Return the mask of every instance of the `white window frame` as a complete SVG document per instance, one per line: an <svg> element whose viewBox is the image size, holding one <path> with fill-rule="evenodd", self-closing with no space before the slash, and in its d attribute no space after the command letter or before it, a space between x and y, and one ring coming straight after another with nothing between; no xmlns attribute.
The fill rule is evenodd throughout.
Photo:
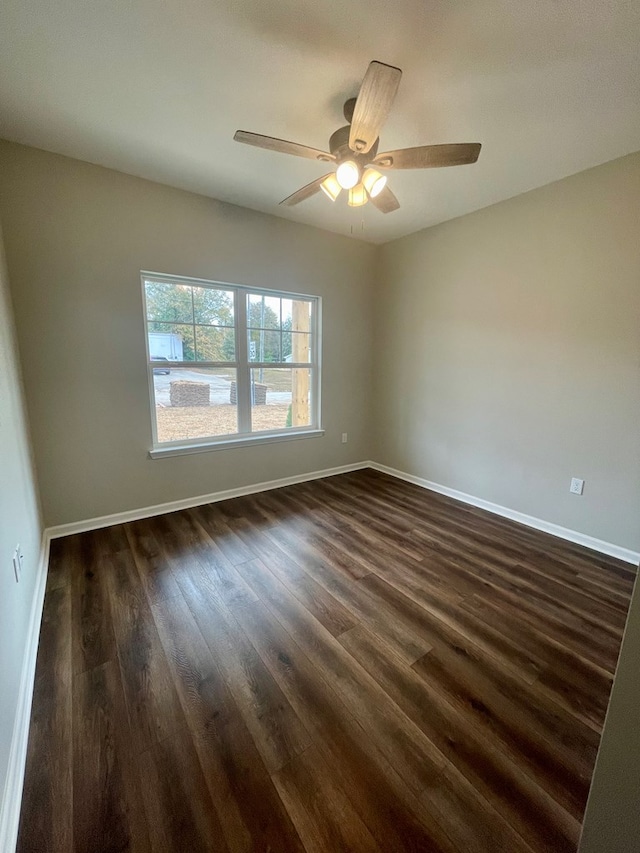
<svg viewBox="0 0 640 853"><path fill-rule="evenodd" d="M141 286L153 445L148 454L154 459L163 457L320 436L324 434L321 424L321 363L322 297L313 295L147 271L140 271ZM181 284L232 291L234 295L234 326L236 346L236 362L182 361L169 361L172 368L229 368L236 370L238 432L230 435L165 442L158 442L153 369L158 367L158 361L152 361L149 349L149 337L145 283L148 280L160 283ZM247 294L271 296L284 299L303 300L312 303L311 345L309 363L248 361ZM310 425L251 433L250 370L262 367L270 369L279 368L301 368L310 370Z"/></svg>

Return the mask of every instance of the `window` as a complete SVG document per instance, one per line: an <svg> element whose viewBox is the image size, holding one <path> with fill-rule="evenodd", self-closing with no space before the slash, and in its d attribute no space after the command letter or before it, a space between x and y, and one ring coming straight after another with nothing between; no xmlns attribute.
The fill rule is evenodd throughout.
<svg viewBox="0 0 640 853"><path fill-rule="evenodd" d="M319 321L320 301L318 297L143 273L142 278L153 430L152 456L186 452L230 444L306 436L320 433L319 393Z"/></svg>

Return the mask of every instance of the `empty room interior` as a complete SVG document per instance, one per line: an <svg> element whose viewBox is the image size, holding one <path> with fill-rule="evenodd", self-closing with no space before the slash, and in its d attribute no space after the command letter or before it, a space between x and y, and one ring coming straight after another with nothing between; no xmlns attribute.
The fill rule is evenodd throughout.
<svg viewBox="0 0 640 853"><path fill-rule="evenodd" d="M640 547L640 4L543 0L534 4L277 0L100 3L4 0L0 10L0 853L404 853L637 853L640 847L640 592L634 592Z"/></svg>

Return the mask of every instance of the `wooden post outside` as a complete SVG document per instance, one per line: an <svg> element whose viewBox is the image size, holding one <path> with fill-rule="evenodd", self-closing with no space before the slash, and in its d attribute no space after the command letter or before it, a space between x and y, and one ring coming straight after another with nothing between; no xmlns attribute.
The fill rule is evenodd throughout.
<svg viewBox="0 0 640 853"><path fill-rule="evenodd" d="M307 336L292 334L292 362L308 363L309 357L310 302L293 300L292 305L292 332L306 332ZM292 418L291 422L293 427L309 425L310 421L309 404L309 395L310 383L308 370L293 368L292 373Z"/></svg>

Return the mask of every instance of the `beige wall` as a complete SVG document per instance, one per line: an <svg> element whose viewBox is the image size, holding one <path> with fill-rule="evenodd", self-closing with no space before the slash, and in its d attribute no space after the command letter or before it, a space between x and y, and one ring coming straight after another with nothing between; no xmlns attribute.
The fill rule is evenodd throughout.
<svg viewBox="0 0 640 853"><path fill-rule="evenodd" d="M0 203L31 422L46 525L56 525L363 460L370 456L369 380L371 361L373 246L45 152L4 142L0 144ZM142 269L315 294L323 297L324 340L322 393L324 437L150 461L151 432L139 274ZM348 445L341 444L341 432L349 433Z"/></svg>
<svg viewBox="0 0 640 853"><path fill-rule="evenodd" d="M640 550L640 243L640 154L635 154L384 246L381 253L375 333L375 420L379 428L373 458L403 471L632 550ZM572 476L586 479L583 497L568 494Z"/></svg>
<svg viewBox="0 0 640 853"><path fill-rule="evenodd" d="M31 462L27 424L24 409L4 255L0 232L0 836L3 823L1 806L4 802L6 777L15 718L18 703L20 682L40 554L41 535L36 482ZM14 549L19 544L23 547L24 565L19 585L14 578L12 564Z"/></svg>

